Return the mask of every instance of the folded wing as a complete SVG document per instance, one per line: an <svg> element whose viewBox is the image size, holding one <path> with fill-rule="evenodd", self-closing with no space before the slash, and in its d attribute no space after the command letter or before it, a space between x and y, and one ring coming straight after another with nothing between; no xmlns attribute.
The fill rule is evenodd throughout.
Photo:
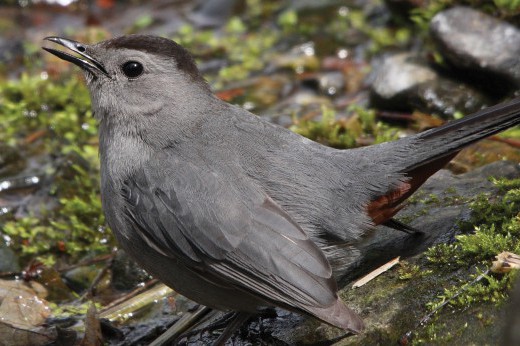
<svg viewBox="0 0 520 346"><path fill-rule="evenodd" d="M152 242L154 247L163 254L178 259L194 272L208 273L222 281L222 285L233 285L275 305L307 312L329 323L353 332L359 332L362 328L362 321L339 300L336 293L337 289L329 264L322 252L280 206L244 178L234 175L231 169L219 174L165 154L155 158L143 169L126 182L123 192L126 202L126 216L140 228L147 240Z"/></svg>

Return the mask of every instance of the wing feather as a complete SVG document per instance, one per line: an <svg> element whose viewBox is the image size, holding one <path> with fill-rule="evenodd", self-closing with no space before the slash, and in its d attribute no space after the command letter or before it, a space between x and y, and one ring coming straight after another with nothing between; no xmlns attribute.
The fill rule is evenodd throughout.
<svg viewBox="0 0 520 346"><path fill-rule="evenodd" d="M308 307L329 307L337 302L336 288L329 263L322 252L280 206L245 180L234 176L231 170L222 175L170 157L156 159L126 182L122 192L126 202L126 213L131 221L158 249L182 262L193 270L215 274L222 280L222 284L234 285L279 305L290 306L309 311Z"/></svg>

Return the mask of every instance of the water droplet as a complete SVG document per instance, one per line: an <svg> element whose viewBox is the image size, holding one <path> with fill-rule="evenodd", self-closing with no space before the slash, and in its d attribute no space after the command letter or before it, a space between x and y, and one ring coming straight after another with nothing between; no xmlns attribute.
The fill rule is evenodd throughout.
<svg viewBox="0 0 520 346"><path fill-rule="evenodd" d="M338 90L334 87L332 86L327 89L327 93L330 95L335 95L337 91Z"/></svg>
<svg viewBox="0 0 520 346"><path fill-rule="evenodd" d="M349 54L348 50L343 48L338 51L337 56L341 59L346 59L349 55Z"/></svg>
<svg viewBox="0 0 520 346"><path fill-rule="evenodd" d="M342 6L338 9L338 13L341 17L345 17L347 16L349 12L349 8L346 6Z"/></svg>
<svg viewBox="0 0 520 346"><path fill-rule="evenodd" d="M243 108L249 111L250 110L254 109L255 107L255 103L251 102L252 101L248 101L243 104Z"/></svg>
<svg viewBox="0 0 520 346"><path fill-rule="evenodd" d="M4 242L6 246L10 246L12 243L12 238L8 235L3 235ZM2 215L2 211L8 208L4 207L0 209L0 215Z"/></svg>
<svg viewBox="0 0 520 346"><path fill-rule="evenodd" d="M303 53L307 56L311 56L315 55L315 51L314 44L313 42L308 42L300 46Z"/></svg>
<svg viewBox="0 0 520 346"><path fill-rule="evenodd" d="M27 177L25 180L26 183L30 185L33 184L38 184L40 182L40 178L37 176L33 176L31 177Z"/></svg>
<svg viewBox="0 0 520 346"><path fill-rule="evenodd" d="M5 180L0 182L0 191L6 190L10 188L12 184L10 181Z"/></svg>

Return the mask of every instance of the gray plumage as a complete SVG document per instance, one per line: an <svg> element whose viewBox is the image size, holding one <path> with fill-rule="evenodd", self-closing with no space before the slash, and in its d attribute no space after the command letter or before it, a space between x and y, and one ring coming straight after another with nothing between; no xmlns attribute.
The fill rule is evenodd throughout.
<svg viewBox="0 0 520 346"><path fill-rule="evenodd" d="M351 150L338 150L326 147L265 121L241 108L226 103L216 98L200 75L189 53L171 40L151 36L131 35L89 45L54 37L48 39L65 46L81 56L77 57L49 48L45 50L84 68L95 115L99 120L102 198L107 220L122 247L148 271L187 297L214 308L253 312L265 306L273 305L313 315L324 321L354 333L361 332L363 325L361 319L338 298L335 279L357 255L356 246L377 224L390 223L403 201L466 145L520 123L520 102L518 98L508 104L484 110L472 117L393 142ZM126 62L137 62L143 66L142 74L128 78L124 67Z"/></svg>

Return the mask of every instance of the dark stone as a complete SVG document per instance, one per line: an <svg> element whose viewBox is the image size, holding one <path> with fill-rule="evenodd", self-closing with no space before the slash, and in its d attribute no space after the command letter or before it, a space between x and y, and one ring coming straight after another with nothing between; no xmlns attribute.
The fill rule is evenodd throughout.
<svg viewBox="0 0 520 346"><path fill-rule="evenodd" d="M216 28L224 25L235 11L237 4L237 0L206 0L202 1L198 1L197 5L192 12L187 15L190 20L196 27L208 29L209 28Z"/></svg>
<svg viewBox="0 0 520 346"><path fill-rule="evenodd" d="M17 257L13 250L6 245L3 240L0 240L0 272L19 272L20 268Z"/></svg>
<svg viewBox="0 0 520 346"><path fill-rule="evenodd" d="M432 20L430 26L430 30L444 57L453 65L466 71L466 77L480 82L481 85L491 90L498 88L500 92L505 92L509 89L517 90L520 86L520 31L514 26L473 9L465 7L455 7L438 13Z"/></svg>
<svg viewBox="0 0 520 346"><path fill-rule="evenodd" d="M410 97L410 103L414 108L423 112L436 114L447 120L452 120L455 112L461 112L466 115L477 111L492 103L487 97L469 85L458 83L447 78L439 77L439 78L419 84Z"/></svg>
<svg viewBox="0 0 520 346"><path fill-rule="evenodd" d="M451 80L441 75L427 64L423 59L408 53L401 53L384 57L382 62L377 61L373 63L375 67L370 100L372 105L380 109L399 111L408 111L417 110L428 113L434 113L450 120L456 111L468 114L478 110L490 102L488 98L480 92L468 85Z"/></svg>
<svg viewBox="0 0 520 346"><path fill-rule="evenodd" d="M149 274L137 265L123 250L119 250L116 255L113 262L111 267L113 275L113 279L112 284L115 289L123 291L128 291L134 289L140 283L148 281L150 278Z"/></svg>
<svg viewBox="0 0 520 346"><path fill-rule="evenodd" d="M23 43L20 39L12 38L6 38L3 34L0 38L0 63L6 63L14 61L20 58L24 55Z"/></svg>
<svg viewBox="0 0 520 346"><path fill-rule="evenodd" d="M503 335L503 339L501 345L505 346L514 345L520 345L520 303L520 275L517 280L508 303L507 312L505 320L505 329Z"/></svg>
<svg viewBox="0 0 520 346"><path fill-rule="evenodd" d="M26 161L21 155L19 150L15 148L4 143L0 143L0 177L12 176L18 173L26 167Z"/></svg>

